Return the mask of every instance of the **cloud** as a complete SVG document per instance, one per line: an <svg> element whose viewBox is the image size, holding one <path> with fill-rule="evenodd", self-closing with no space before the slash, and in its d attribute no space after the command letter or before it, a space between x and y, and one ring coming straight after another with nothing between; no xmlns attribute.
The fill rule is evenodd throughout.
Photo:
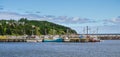
<svg viewBox="0 0 120 57"><path fill-rule="evenodd" d="M63 25L68 26L77 27L75 26L80 26L91 25L89 26L94 25L99 24L97 22L97 21L91 19L85 18L75 17L61 16L47 15L41 15L29 13L25 14L21 14L14 12L0 12L0 19L16 19L17 20L21 18L28 18L30 20L45 20L51 22L52 22ZM95 24L95 23L96 23L97 24Z"/></svg>
<svg viewBox="0 0 120 57"><path fill-rule="evenodd" d="M116 17L118 18L114 18L110 20L111 22L116 23L120 23L120 16Z"/></svg>
<svg viewBox="0 0 120 57"><path fill-rule="evenodd" d="M114 25L119 25L120 23L120 16L118 16L118 17L110 19L108 19L104 20L104 24L110 23Z"/></svg>
<svg viewBox="0 0 120 57"><path fill-rule="evenodd" d="M22 18L22 15L18 14L19 13L7 12L0 12L0 18L3 19L17 19Z"/></svg>
<svg viewBox="0 0 120 57"><path fill-rule="evenodd" d="M36 20L40 20L41 19L42 21L41 16L34 14L21 14L13 12L0 12L0 19L16 19L17 20L21 18L27 18L31 20L36 19Z"/></svg>
<svg viewBox="0 0 120 57"><path fill-rule="evenodd" d="M30 14L34 12L26 11L24 12Z"/></svg>
<svg viewBox="0 0 120 57"><path fill-rule="evenodd" d="M38 11L34 11L36 12L32 11L25 11L25 13L30 14L34 14L32 13L38 14L42 12Z"/></svg>
<svg viewBox="0 0 120 57"><path fill-rule="evenodd" d="M52 21L62 24L78 24L91 23L93 21L91 20L86 18L74 17L61 16L54 18L54 20Z"/></svg>
<svg viewBox="0 0 120 57"><path fill-rule="evenodd" d="M1 8L0 6L0 10L3 10L5 8Z"/></svg>
<svg viewBox="0 0 120 57"><path fill-rule="evenodd" d="M21 14L14 12L0 12L0 18L3 19L16 19L17 20L21 18L28 18L30 20L35 20L33 19L38 20L44 20L52 22L59 24L68 25L69 24L71 26L75 26L88 25L92 25L90 24L95 25L96 25L98 21L96 21L92 19L85 18L75 17L61 16L47 15L41 15L29 13L27 14ZM99 24L99 23L98 22L98 24Z"/></svg>
<svg viewBox="0 0 120 57"><path fill-rule="evenodd" d="M0 10L4 10L3 6L0 5Z"/></svg>
<svg viewBox="0 0 120 57"><path fill-rule="evenodd" d="M36 11L35 13L42 13L40 11Z"/></svg>

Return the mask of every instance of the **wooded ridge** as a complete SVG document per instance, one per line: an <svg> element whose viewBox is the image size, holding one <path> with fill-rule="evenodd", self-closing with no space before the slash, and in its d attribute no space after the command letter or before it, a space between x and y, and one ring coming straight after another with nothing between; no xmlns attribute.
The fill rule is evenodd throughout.
<svg viewBox="0 0 120 57"><path fill-rule="evenodd" d="M67 34L67 30L69 30L69 34L76 34L78 33L74 30L68 27L63 26L61 25L46 21L31 20L29 20L26 18L22 18L18 20L12 20L14 19L9 20L5 20L5 19L0 20L0 35L24 35L25 34L30 35L34 34L32 35L54 35L52 34L62 35Z"/></svg>

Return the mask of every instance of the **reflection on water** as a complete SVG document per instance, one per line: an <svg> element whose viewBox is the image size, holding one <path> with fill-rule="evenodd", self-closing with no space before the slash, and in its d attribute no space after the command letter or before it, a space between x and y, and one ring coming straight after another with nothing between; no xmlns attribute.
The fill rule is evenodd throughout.
<svg viewBox="0 0 120 57"><path fill-rule="evenodd" d="M102 42L90 43L11 43L13 42L5 43L1 42L0 45L0 57L120 57L120 40L106 40Z"/></svg>

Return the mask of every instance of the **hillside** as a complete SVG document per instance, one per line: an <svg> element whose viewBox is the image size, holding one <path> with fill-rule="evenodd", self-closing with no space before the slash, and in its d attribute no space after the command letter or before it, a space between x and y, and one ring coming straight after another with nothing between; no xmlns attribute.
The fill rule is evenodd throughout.
<svg viewBox="0 0 120 57"><path fill-rule="evenodd" d="M21 19L17 21L15 20L0 20L0 35L24 35L25 34L30 35L34 34L35 35L45 35L49 34L50 35L57 34L61 35L59 34L66 34L68 29L69 31L70 35L71 34L75 33L73 34L76 34L76 31L71 29L72 28L67 27L57 24L55 24L51 22L45 21L31 20L27 20L27 18L21 18Z"/></svg>

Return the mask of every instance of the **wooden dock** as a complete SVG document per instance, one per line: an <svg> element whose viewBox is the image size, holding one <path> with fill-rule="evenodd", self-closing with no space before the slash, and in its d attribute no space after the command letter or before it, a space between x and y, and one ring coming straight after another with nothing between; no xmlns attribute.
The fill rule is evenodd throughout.
<svg viewBox="0 0 120 57"><path fill-rule="evenodd" d="M26 42L26 39L0 39L0 42Z"/></svg>
<svg viewBox="0 0 120 57"><path fill-rule="evenodd" d="M40 38L29 38L22 36L0 36L0 42L42 42L42 39Z"/></svg>

